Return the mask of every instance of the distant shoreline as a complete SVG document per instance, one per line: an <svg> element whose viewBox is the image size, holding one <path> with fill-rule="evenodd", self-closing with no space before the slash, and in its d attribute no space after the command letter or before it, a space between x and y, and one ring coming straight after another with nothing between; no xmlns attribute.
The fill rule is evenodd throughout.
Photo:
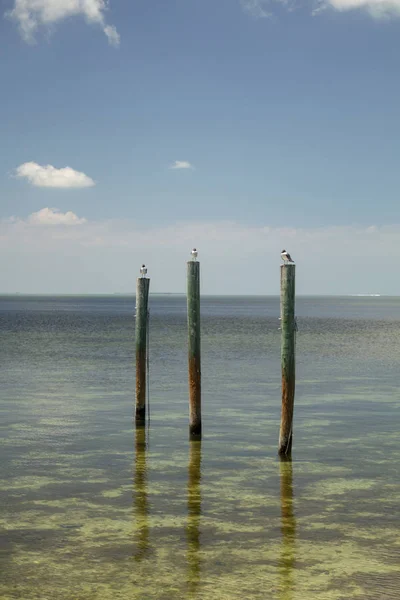
<svg viewBox="0 0 400 600"><path fill-rule="evenodd" d="M0 292L0 297L70 297L106 297L110 298L121 297L135 297L135 292L94 293L56 293L46 292L42 293L16 292ZM297 294L296 298L379 298L398 298L400 295L382 294ZM279 293L273 294L202 294L202 297L260 297L275 297L279 298ZM186 296L186 292L150 292L150 296Z"/></svg>

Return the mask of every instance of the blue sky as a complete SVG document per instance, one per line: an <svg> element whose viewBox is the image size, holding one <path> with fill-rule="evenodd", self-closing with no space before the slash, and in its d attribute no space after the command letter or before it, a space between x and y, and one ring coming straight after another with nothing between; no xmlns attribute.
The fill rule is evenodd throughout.
<svg viewBox="0 0 400 600"><path fill-rule="evenodd" d="M0 70L1 92L0 131L0 234L2 278L0 292L120 292L133 290L139 265L147 261L154 291L184 291L185 264L192 246L199 246L205 293L277 293L280 249L287 248L298 262L298 293L400 293L392 274L392 260L400 257L399 157L400 153L400 81L398 70L400 43L400 1L331 0L325 3L240 0L129 1L75 0L5 0L0 26Z"/></svg>

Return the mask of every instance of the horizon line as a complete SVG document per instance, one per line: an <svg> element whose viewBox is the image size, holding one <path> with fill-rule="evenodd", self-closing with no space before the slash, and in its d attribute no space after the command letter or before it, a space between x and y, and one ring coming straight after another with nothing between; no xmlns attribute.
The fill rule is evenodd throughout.
<svg viewBox="0 0 400 600"><path fill-rule="evenodd" d="M88 293L82 292L0 292L0 297L8 296L12 297L19 296L33 296L42 297L46 296L79 297L86 296L93 297L97 297L101 296L105 297L126 296L124 297L136 296L136 292L92 292ZM400 293L396 294L340 293L303 293L301 294L296 294L296 297L400 297ZM246 294L234 293L230 294L208 293L203 293L201 297L279 297L281 293L269 294ZM148 295L159 296L186 296L186 292L152 292Z"/></svg>

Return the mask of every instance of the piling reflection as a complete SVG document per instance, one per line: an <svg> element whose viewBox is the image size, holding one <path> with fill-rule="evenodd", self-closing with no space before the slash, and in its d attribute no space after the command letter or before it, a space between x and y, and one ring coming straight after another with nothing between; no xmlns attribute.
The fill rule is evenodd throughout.
<svg viewBox="0 0 400 600"><path fill-rule="evenodd" d="M201 441L191 441L189 447L188 486L188 518L187 533L188 555L188 589L190 598L194 597L200 581L200 573L201 569L200 558L200 534L201 500Z"/></svg>
<svg viewBox="0 0 400 600"><path fill-rule="evenodd" d="M295 550L296 526L296 520L294 515L293 498L293 476L292 463L291 459L285 457L280 459L280 480L281 502L281 524L282 542L281 553L279 562L280 584L280 600L291 600L293 596L294 584Z"/></svg>
<svg viewBox="0 0 400 600"><path fill-rule="evenodd" d="M136 532L137 547L134 556L135 561L140 561L148 555L150 550L149 539L149 504L147 488L147 450L146 427L136 427L135 448L134 483L134 501L136 524L135 530Z"/></svg>

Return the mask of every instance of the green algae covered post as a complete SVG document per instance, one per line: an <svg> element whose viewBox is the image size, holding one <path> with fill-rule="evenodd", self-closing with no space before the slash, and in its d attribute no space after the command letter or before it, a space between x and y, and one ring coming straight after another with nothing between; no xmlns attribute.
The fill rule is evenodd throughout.
<svg viewBox="0 0 400 600"><path fill-rule="evenodd" d="M282 408L278 451L280 455L290 455L292 447L293 427L294 398L295 392L295 354L296 332L295 307L295 264L281 264L281 359L282 383Z"/></svg>
<svg viewBox="0 0 400 600"><path fill-rule="evenodd" d="M187 262L187 307L188 329L188 361L189 383L189 435L191 439L200 439L202 434L201 411L201 381L200 326L200 263L195 259Z"/></svg>
<svg viewBox="0 0 400 600"><path fill-rule="evenodd" d="M135 415L136 425L145 425L146 413L146 373L148 329L148 302L150 279L145 277L147 270L143 265L141 270L142 276L137 279L136 298L136 315L135 334L136 356L136 404Z"/></svg>

